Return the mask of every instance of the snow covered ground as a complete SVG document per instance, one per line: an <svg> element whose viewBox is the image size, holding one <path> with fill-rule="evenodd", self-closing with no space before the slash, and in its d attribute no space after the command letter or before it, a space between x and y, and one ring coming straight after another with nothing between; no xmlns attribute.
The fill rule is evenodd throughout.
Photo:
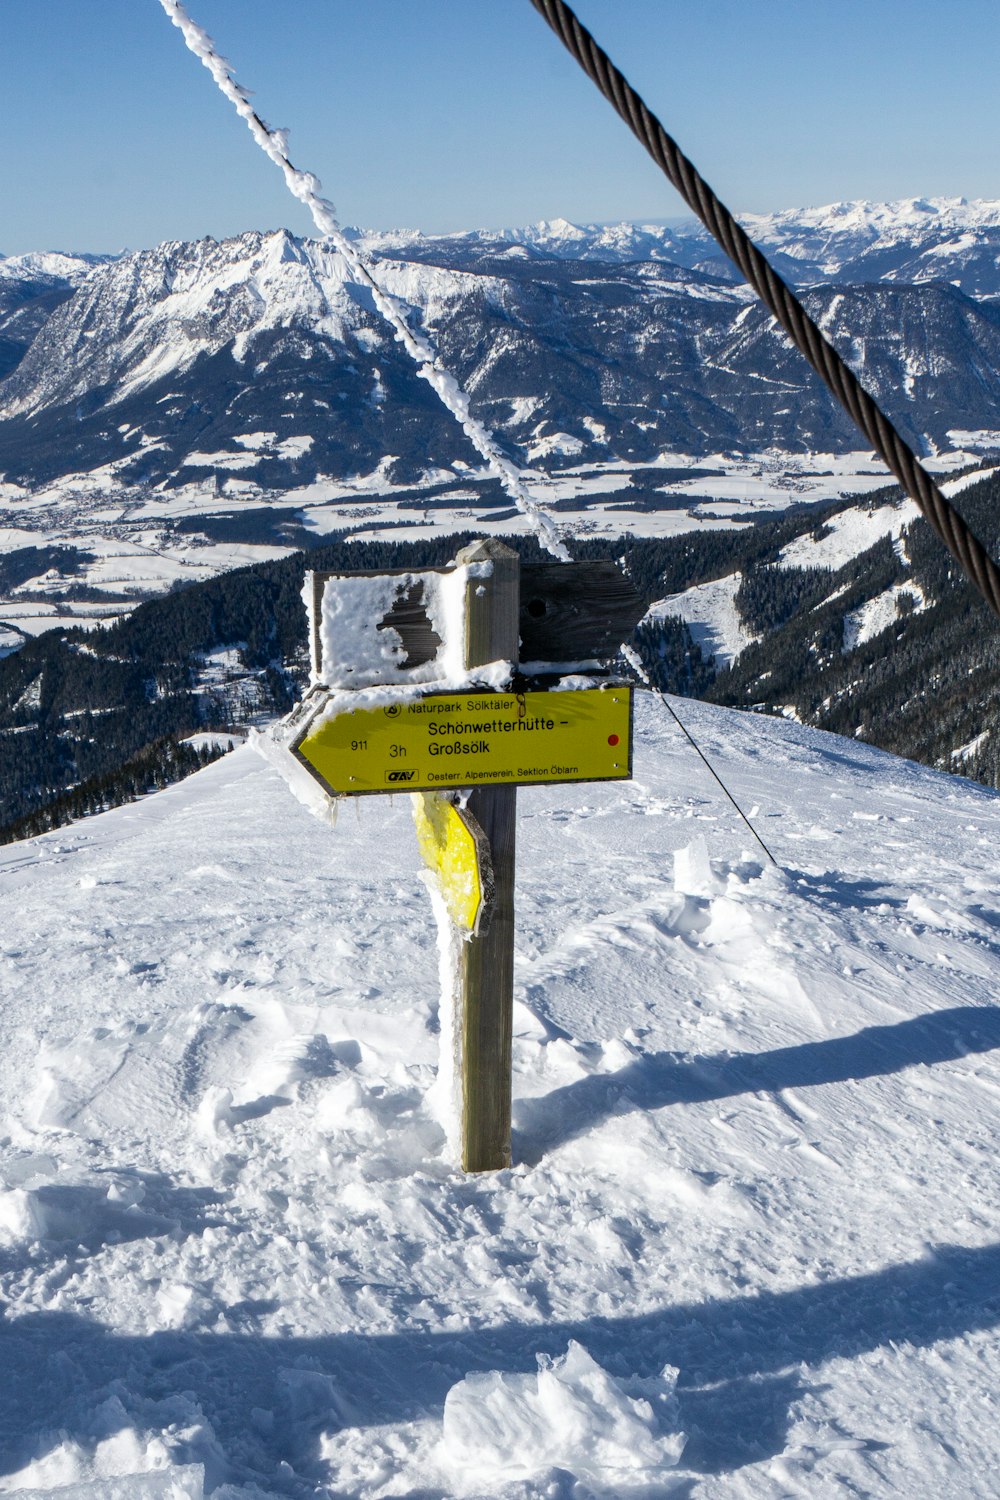
<svg viewBox="0 0 1000 1500"><path fill-rule="evenodd" d="M53 567L0 595L0 652L14 649L25 637L65 625L89 626L127 613L141 600L229 569L289 554L294 546L262 542L210 541L208 535L177 527L200 523L211 533L213 517L238 517L241 506L273 511L277 520L304 526L320 542L329 535L404 541L471 529L483 535L507 535L531 529L506 499L483 500L482 487L491 477L487 468L430 468L419 485L392 484L387 457L374 471L338 481L322 476L293 490L269 491L246 479L198 479L175 488L125 484L113 465L27 490L0 482L0 554L32 546L73 548L71 573ZM886 487L891 478L871 452L795 454L770 450L742 455L662 454L659 465L635 465L619 460L571 466L555 472L527 471L532 501L553 510L569 536L672 536L693 530L726 528L774 515L794 505L821 503ZM250 463L275 435L265 432L240 435L238 453L208 455L236 470ZM980 451L972 444L924 461L937 474L978 461ZM870 519L844 533L842 546L855 551L875 540ZM812 552L809 539L788 548L788 562L800 562L799 551ZM95 596L82 601L66 594L70 585L82 585ZM912 506L888 523L897 529L916 514ZM663 484L649 485L657 467L664 469ZM285 439L285 446L310 442L302 437ZM426 509L414 498L426 489Z"/></svg>
<svg viewBox="0 0 1000 1500"><path fill-rule="evenodd" d="M752 814L781 867L769 866L658 703L640 694L634 782L520 792L514 1169L469 1179L448 1162L434 1096L437 957L406 797L351 803L332 829L311 818L249 746L148 800L0 851L0 1298L0 1492L78 1500L237 1500L308 1496L699 1497L992 1497L997 1493L1000 1290L998 796L851 742L686 701L676 706Z"/></svg>

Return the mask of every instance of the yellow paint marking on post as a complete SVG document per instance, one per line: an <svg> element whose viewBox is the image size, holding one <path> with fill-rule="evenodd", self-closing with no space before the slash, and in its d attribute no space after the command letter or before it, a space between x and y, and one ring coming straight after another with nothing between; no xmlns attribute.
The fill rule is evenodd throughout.
<svg viewBox="0 0 1000 1500"><path fill-rule="evenodd" d="M623 686L562 691L484 692L433 694L376 708L347 708L314 728L308 726L291 751L333 796L485 786L629 779L632 759L632 689Z"/></svg>
<svg viewBox="0 0 1000 1500"><path fill-rule="evenodd" d="M477 823L465 810L458 807L445 793L422 793L413 796L412 805L419 846L424 862L433 875L452 921L459 930L466 933L476 933L483 913L492 903L492 873L486 841Z"/></svg>

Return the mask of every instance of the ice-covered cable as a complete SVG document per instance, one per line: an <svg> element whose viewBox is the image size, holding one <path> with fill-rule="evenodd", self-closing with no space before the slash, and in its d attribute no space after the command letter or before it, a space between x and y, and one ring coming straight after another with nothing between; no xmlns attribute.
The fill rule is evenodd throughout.
<svg viewBox="0 0 1000 1500"><path fill-rule="evenodd" d="M447 409L451 412L533 529L544 547L562 562L572 560L553 520L533 498L519 469L503 454L493 433L470 412L469 397L452 374L443 366L429 339L410 328L403 303L384 289L373 276L366 262L340 228L333 204L321 194L321 184L314 174L295 169L288 156L286 131L270 127L253 107L245 89L236 81L230 64L217 50L211 37L191 18L180 0L159 0L172 23L179 28L189 49L203 62L219 88L246 123L257 144L280 169L291 194L307 207L316 226L342 256L355 279L371 291L376 306L416 364L420 375L432 386Z"/></svg>

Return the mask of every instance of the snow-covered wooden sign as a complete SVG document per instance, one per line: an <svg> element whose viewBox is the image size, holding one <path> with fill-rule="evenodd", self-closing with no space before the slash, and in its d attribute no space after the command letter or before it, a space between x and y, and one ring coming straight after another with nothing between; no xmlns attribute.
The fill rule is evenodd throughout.
<svg viewBox="0 0 1000 1500"><path fill-rule="evenodd" d="M481 785L518 785L629 779L632 761L632 688L616 682L603 689L593 687L555 692L532 691L435 693L374 706L337 705L336 711L308 724L290 747L292 753L332 796L461 789Z"/></svg>
<svg viewBox="0 0 1000 1500"><path fill-rule="evenodd" d="M464 595L471 565L437 569L342 573L308 572L303 595L309 615L313 680L342 688L380 683L425 681L462 669L463 661L455 659L464 627ZM591 675L603 673L646 609L646 602L614 562L602 560L570 564L549 563L519 564L518 669L522 678L550 677L559 670Z"/></svg>
<svg viewBox="0 0 1000 1500"><path fill-rule="evenodd" d="M640 614L644 603L613 563L519 567L518 649L505 659L468 666L466 600L480 588L492 565L466 562L442 569L307 575L304 596L309 612L314 696L287 748L330 797L453 789L476 786L628 779L631 774L632 688L607 676L605 664Z"/></svg>
<svg viewBox="0 0 1000 1500"><path fill-rule="evenodd" d="M528 783L628 779L632 762L632 689L607 673L607 662L642 613L643 601L612 562L522 566L516 553L497 541L483 541L463 550L450 568L308 575L303 596L309 615L313 683L304 700L277 731L295 764L329 797L415 791L414 814L442 936L442 1072L453 1096L457 1143L467 1171L510 1166L516 787Z"/></svg>

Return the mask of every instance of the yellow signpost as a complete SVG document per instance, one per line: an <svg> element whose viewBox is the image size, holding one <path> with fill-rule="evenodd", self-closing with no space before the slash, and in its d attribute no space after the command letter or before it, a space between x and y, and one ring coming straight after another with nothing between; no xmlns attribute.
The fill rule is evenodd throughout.
<svg viewBox="0 0 1000 1500"><path fill-rule="evenodd" d="M431 872L453 923L462 934L476 934L482 917L488 911L494 898L492 869L488 843L482 830L469 813L455 804L445 793L426 793L412 797L412 802L419 847L426 866Z"/></svg>
<svg viewBox="0 0 1000 1500"><path fill-rule="evenodd" d="M422 853L445 932L441 1022L442 1072L458 1108L449 1127L466 1171L496 1170L510 1167L517 789L518 785L627 780L632 774L632 689L610 677L602 665L612 660L646 607L640 595L611 560L523 565L515 551L493 537L463 547L451 568L313 575L311 591L313 690L291 719L282 743L331 798L409 791ZM523 691L495 691L487 686L435 693L425 684L451 680L459 662L466 682L490 679L497 663L508 663Z"/></svg>
<svg viewBox="0 0 1000 1500"><path fill-rule="evenodd" d="M632 725L632 690L627 685L564 691L490 692L431 694L374 708L349 708L306 730L291 747L293 753L333 796L490 786L628 779L631 775Z"/></svg>

